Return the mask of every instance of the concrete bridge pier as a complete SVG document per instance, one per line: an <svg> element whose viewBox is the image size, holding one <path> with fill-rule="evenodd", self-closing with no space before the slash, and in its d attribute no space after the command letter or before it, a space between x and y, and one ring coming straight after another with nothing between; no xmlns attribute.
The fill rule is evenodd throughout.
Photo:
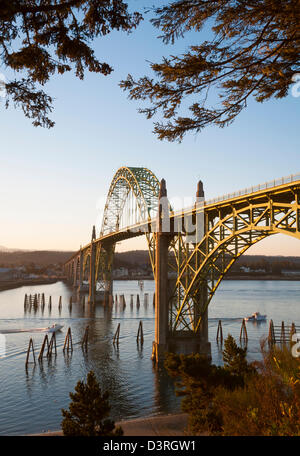
<svg viewBox="0 0 300 456"><path fill-rule="evenodd" d="M95 226L93 226L91 244L90 266L89 283L89 293L88 302L93 304L95 303L96 291L96 283L95 272L96 252L96 246L95 242L96 236Z"/></svg>
<svg viewBox="0 0 300 456"><path fill-rule="evenodd" d="M159 202L158 225L158 230L156 234L155 267L155 340L153 344L152 359L157 362L163 361L166 352L172 352L185 354L198 353L211 357L211 347L208 338L208 310L203 308L207 300L207 286L204 282L199 290L198 302L195 306L194 322L198 321L201 314L201 322L197 332L179 331L172 333L169 327L169 301L170 293L174 286L171 280L168 280L168 255L169 245L173 235L172 233L165 230L166 226L163 221L169 216L168 211L167 194L165 181L163 178L160 185ZM197 198L202 197L203 187L198 185Z"/></svg>

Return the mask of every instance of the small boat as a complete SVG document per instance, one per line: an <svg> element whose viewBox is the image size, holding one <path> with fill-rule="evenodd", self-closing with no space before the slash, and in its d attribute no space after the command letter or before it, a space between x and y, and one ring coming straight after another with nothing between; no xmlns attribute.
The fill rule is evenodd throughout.
<svg viewBox="0 0 300 456"><path fill-rule="evenodd" d="M63 327L63 325L55 324L53 324L53 325L47 328L46 327L47 332L56 333L56 332L61 330Z"/></svg>
<svg viewBox="0 0 300 456"><path fill-rule="evenodd" d="M245 318L245 321L265 321L267 316L266 315L262 315L258 312L254 312L252 315Z"/></svg>

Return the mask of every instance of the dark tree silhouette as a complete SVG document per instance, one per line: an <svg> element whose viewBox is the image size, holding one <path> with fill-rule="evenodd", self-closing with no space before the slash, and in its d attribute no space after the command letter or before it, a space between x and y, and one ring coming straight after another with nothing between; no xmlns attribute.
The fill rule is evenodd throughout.
<svg viewBox="0 0 300 456"><path fill-rule="evenodd" d="M166 122L155 122L154 131L160 139L166 139L170 141L181 140L186 133L191 131L198 132L208 125L216 125L223 127L231 123L235 118L247 105L247 101L251 95L259 102L274 98L284 98L293 82L293 75L300 70L299 58L300 54L300 0L179 0L170 2L166 7L154 8L155 18L151 21L162 33L162 42L171 43L191 31L200 32L204 27L209 39L200 43L203 36L183 54L166 58L160 63L152 63L151 67L155 75L155 79L146 76L136 80L130 75L119 86L128 91L130 99L149 101L151 106L138 110L150 119L157 113L161 113ZM190 100L189 112L185 115L185 110L181 103Z"/></svg>
<svg viewBox="0 0 300 456"><path fill-rule="evenodd" d="M118 30L129 32L138 25L142 17L138 12L130 14L127 8L127 3L121 0L0 0L0 65L21 73L19 79L4 82L6 93L6 108L12 100L15 106L20 106L26 116L33 119L33 126L53 127L54 123L48 116L52 109L52 98L40 88L55 74L61 74L74 70L77 77L83 80L85 70L109 76L113 69L107 62L100 62L95 56L90 42L98 37L105 36L113 30ZM0 87L3 91L3 80Z"/></svg>
<svg viewBox="0 0 300 456"><path fill-rule="evenodd" d="M63 434L67 436L111 436L124 435L121 427L116 428L113 421L105 418L109 415L110 409L107 392L103 393L96 379L94 372L90 371L87 376L87 380L86 384L80 380L75 387L75 393L70 393L70 397L72 401L69 406L69 411L62 409L62 414L64 418L62 422L62 426Z"/></svg>

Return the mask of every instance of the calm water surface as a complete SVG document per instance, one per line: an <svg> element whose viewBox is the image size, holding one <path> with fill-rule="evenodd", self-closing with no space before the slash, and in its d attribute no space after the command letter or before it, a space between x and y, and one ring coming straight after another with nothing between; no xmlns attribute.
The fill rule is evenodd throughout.
<svg viewBox="0 0 300 456"><path fill-rule="evenodd" d="M0 357L0 435L19 435L59 429L61 421L61 408L67 408L70 401L69 395L79 379L85 379L88 370L94 370L103 390L110 390L111 415L115 420L176 412L180 409L180 400L175 396L173 382L162 369L155 369L150 359L154 334L154 312L153 303L154 281L144 281L144 289L140 290L136 281L114 281L114 295L125 294L126 308L114 304L110 310L98 304L94 307L87 304L83 307L73 294L73 304L71 312L67 306L73 290L61 282L49 285L26 287L0 292L0 331L16 330L5 335L6 347L5 356ZM213 363L222 363L221 349L215 342L218 320L222 320L224 338L230 332L238 341L242 318L256 311L268 315L267 323L247 323L249 360L260 358L260 339L268 334L268 322L271 317L276 324L295 322L300 325L300 283L288 281L223 281L209 308L209 336L212 346ZM29 338L33 337L36 359L46 333L30 332L33 329L46 327L54 323L65 325L61 332L57 333L58 354L50 360L44 359L42 363L31 364L25 370L25 361ZM40 309L36 312L24 312L24 294L45 293L46 301L44 312ZM71 355L63 354L62 348L68 327L71 327L74 349ZM90 340L88 354L83 353L79 343L88 324L90 329ZM136 336L140 319L143 321L144 343L143 348L137 347ZM119 348L113 347L112 340L119 322L121 327ZM60 313L58 308L59 296L62 296L63 307ZM48 309L48 297L52 296L52 310ZM140 296L140 308L136 306L137 292ZM134 294L134 304L130 306L130 294ZM143 296L148 292L148 300ZM21 330L28 330L29 332L17 332Z"/></svg>

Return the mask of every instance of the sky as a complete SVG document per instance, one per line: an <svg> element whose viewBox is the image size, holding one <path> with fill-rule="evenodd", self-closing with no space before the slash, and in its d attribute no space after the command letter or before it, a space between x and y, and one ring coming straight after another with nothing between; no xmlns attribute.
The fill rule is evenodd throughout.
<svg viewBox="0 0 300 456"><path fill-rule="evenodd" d="M130 73L135 77L150 75L149 61L159 62L162 56L184 52L190 44L203 41L203 34L192 34L172 45L166 46L158 38L159 32L146 19L130 36L118 31L94 42L96 57L112 65L115 71L108 77L87 73L83 82L71 74L55 76L44 88L55 100L51 118L57 123L51 130L35 128L19 109L5 109L0 98L0 223L0 245L10 248L41 250L75 250L90 241L93 224L99 233L99 203L106 195L115 172L122 166L143 166L152 170L158 179L166 178L169 198L190 198L195 195L198 179L203 180L206 199L300 172L300 139L299 134L300 98L293 97L291 91L285 99L271 101L259 104L250 99L248 106L229 127L221 129L215 126L207 128L197 135L188 134L180 144L159 141L153 133L153 122L137 112L141 104L129 100L117 84ZM300 242L287 236L276 235L250 248L248 254L281 255L300 255ZM118 246L118 251L133 248L146 248L146 244L139 239ZM1 66L0 72L8 79L14 76ZM141 3L132 0L133 7Z"/></svg>

